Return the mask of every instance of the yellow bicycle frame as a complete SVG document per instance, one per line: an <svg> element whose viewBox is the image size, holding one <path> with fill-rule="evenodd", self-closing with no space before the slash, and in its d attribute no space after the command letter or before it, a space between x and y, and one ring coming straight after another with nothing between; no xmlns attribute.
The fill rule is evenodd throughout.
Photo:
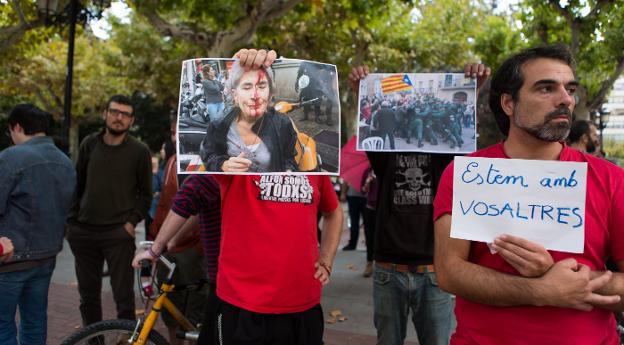
<svg viewBox="0 0 624 345"><path fill-rule="evenodd" d="M175 285L164 283L160 287L161 293L152 306L149 313L142 326L140 332L136 341L131 344L136 345L145 345L148 338L163 307L168 311L181 327L184 331L199 331L193 324L189 322L167 296L169 292L173 291Z"/></svg>

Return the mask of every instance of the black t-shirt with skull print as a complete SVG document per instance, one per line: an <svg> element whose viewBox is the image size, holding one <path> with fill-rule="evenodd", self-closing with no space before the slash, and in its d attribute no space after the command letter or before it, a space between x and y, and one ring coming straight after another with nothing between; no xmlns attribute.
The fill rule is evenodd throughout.
<svg viewBox="0 0 624 345"><path fill-rule="evenodd" d="M387 262L417 265L433 263L433 242L434 238L433 223L433 202L438 185L440 177L445 168L453 159L452 155L429 154L423 153L396 153L366 152L380 183L377 210L374 259L381 262Z"/></svg>

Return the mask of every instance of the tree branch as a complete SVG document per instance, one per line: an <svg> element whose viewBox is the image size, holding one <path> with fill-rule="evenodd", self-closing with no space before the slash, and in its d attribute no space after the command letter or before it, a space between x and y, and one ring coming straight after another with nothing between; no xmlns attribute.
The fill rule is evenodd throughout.
<svg viewBox="0 0 624 345"><path fill-rule="evenodd" d="M6 50L13 45L19 42L27 31L34 28L41 26L45 23L42 18L38 18L31 22L27 21L24 14L20 4L19 0L12 1L13 7L17 14L19 18L19 24L2 27L0 29L0 54Z"/></svg>
<svg viewBox="0 0 624 345"><path fill-rule="evenodd" d="M20 4L20 1L18 0L14 0L12 1L14 9L18 15L21 25L25 25L30 28L31 27L29 22L26 19Z"/></svg>
<svg viewBox="0 0 624 345"><path fill-rule="evenodd" d="M42 19L38 19L29 23L11 26L7 26L0 28L0 53L1 53L20 41L26 32L30 29L32 29L43 25L44 23Z"/></svg>
<svg viewBox="0 0 624 345"><path fill-rule="evenodd" d="M199 31L183 25L172 24L160 16L156 11L158 1L154 0L141 1L141 6L135 6L137 13L142 15L163 35L184 39L199 45L206 49L209 56L217 56L229 53L235 48L243 44L248 44L260 25L266 22L280 17L290 10L302 0L260 0L254 1L248 5L246 13L235 21L231 29L223 30L218 32L204 31ZM135 5L138 5L139 0L134 0Z"/></svg>
<svg viewBox="0 0 624 345"><path fill-rule="evenodd" d="M141 1L142 5L138 6L138 1L135 1L135 8L137 12L145 17L148 21L161 35L179 39L183 39L200 45L205 47L206 43L214 41L215 33L206 31L200 32L194 30L184 25L176 24L171 24L157 13L156 8L159 2L155 0L148 0L146 1Z"/></svg>
<svg viewBox="0 0 624 345"><path fill-rule="evenodd" d="M209 53L219 55L231 52L235 47L244 44L248 44L259 26L270 20L282 16L302 0L269 0L265 1L259 0L256 6L250 6L249 10L247 15L238 19L235 26L232 29L218 32L214 43L209 49Z"/></svg>
<svg viewBox="0 0 624 345"><path fill-rule="evenodd" d="M302 1L300 0L289 0L287 1L281 0L277 1L270 1L275 4L269 6L270 8L264 17L264 21L269 21L278 18L282 16L296 5Z"/></svg>
<svg viewBox="0 0 624 345"><path fill-rule="evenodd" d="M593 110L597 110L605 101L607 94L611 89L616 80L624 73L624 54L617 59L618 63L615 69L608 79L605 80L601 85L599 90L596 94L591 101L588 101L588 109Z"/></svg>

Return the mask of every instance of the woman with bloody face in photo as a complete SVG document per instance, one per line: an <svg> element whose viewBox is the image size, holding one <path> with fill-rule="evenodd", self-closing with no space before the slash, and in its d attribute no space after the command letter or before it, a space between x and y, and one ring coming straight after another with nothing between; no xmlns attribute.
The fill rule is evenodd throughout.
<svg viewBox="0 0 624 345"><path fill-rule="evenodd" d="M295 161L295 152L296 133L289 119L276 113L270 105L274 90L272 70L263 66L257 69L244 70L237 59L233 64L228 81L228 88L233 99L234 107L226 109L226 113L222 120L210 123L201 146L201 156L207 171L222 172L276 172L297 171L297 165Z"/></svg>

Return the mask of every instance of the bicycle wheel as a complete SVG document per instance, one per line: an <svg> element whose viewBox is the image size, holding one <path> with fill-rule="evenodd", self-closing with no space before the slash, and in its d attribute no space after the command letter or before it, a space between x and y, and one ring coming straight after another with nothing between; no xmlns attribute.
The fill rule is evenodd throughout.
<svg viewBox="0 0 624 345"><path fill-rule="evenodd" d="M115 320L107 320L95 323L79 330L64 340L60 345L115 345L128 344L128 340L133 333L136 326L136 321L119 319ZM169 344L161 334L152 329L148 338L147 345L167 345Z"/></svg>

